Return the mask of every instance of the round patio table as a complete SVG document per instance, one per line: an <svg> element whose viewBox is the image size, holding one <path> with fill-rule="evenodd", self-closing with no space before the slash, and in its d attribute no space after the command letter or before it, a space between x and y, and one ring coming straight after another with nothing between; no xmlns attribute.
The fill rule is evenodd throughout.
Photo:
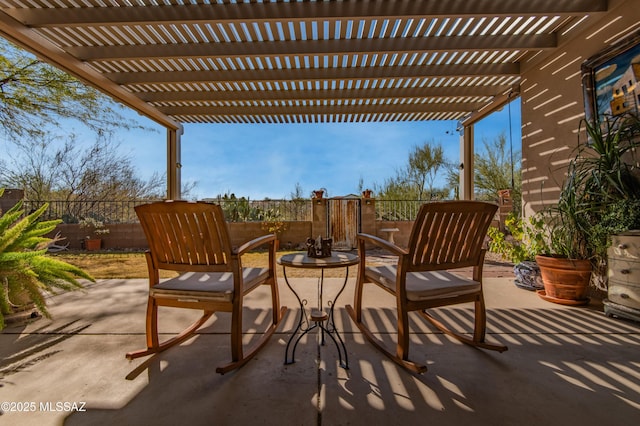
<svg viewBox="0 0 640 426"><path fill-rule="evenodd" d="M345 252L332 252L330 257L321 258L309 257L306 252L301 252L284 255L278 259L278 264L283 265L283 272L286 284L296 297L300 306L300 314L296 328L290 337L285 350L285 364L295 363L295 352L297 345L302 337L314 329L319 328L321 336L321 345L325 344L324 335L328 335L332 340L337 348L341 368L348 369L348 358L344 342L335 326L334 317L335 302L344 290L348 279L349 267L359 263L359 256ZM311 269L320 269L321 275L317 284L317 308L308 311L305 307L307 300L301 298L289 281L286 272L287 267ZM338 292L332 300L327 301L328 313L323 309L324 270L328 268L342 268L346 268L344 280ZM291 348L291 356L288 355ZM294 345L290 345L295 340Z"/></svg>

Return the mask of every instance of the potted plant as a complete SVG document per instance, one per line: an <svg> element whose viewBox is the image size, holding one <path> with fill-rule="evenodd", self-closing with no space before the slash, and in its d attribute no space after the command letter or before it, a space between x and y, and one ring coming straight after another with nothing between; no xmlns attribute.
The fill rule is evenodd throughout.
<svg viewBox="0 0 640 426"><path fill-rule="evenodd" d="M87 250L92 251L96 250L100 250L102 244L102 240L101 236L109 233L111 231L105 227L104 223L92 217L87 217L80 220L79 225L83 228L87 228L94 236L87 235L84 240L84 245Z"/></svg>
<svg viewBox="0 0 640 426"><path fill-rule="evenodd" d="M488 234L490 238L488 246L490 251L501 255L514 264L515 285L526 290L539 290L543 288L539 267L535 261L535 256L549 251L549 247L545 237L545 225L544 218L539 215L530 216L525 220L516 216L515 212L510 212L505 219L506 234L495 227L489 228Z"/></svg>
<svg viewBox="0 0 640 426"><path fill-rule="evenodd" d="M313 198L322 199L323 197L327 192L328 191L324 188L319 188L321 189L313 190L311 195L312 197Z"/></svg>
<svg viewBox="0 0 640 426"><path fill-rule="evenodd" d="M587 297L590 283L598 290L606 290L606 252L612 234L640 227L640 181L633 157L634 150L638 146L639 122L636 116L626 114L612 117L606 116L599 122L581 121L588 139L585 143L579 143L576 155L569 165L566 179L562 187L557 205L548 210L551 254L535 256L540 268L545 289L540 295L550 301L566 304L583 304L589 302Z"/></svg>
<svg viewBox="0 0 640 426"><path fill-rule="evenodd" d="M39 217L49 208L47 204L24 217L25 211L20 200L15 206L0 215L0 329L4 328L4 317L21 309L28 303L32 303L42 314L49 317L45 301L46 295L58 289L71 290L82 287L76 278L83 278L91 281L95 280L79 268L47 255L47 246L55 241L44 236L53 231L60 220L38 222ZM0 188L0 197L5 190Z"/></svg>

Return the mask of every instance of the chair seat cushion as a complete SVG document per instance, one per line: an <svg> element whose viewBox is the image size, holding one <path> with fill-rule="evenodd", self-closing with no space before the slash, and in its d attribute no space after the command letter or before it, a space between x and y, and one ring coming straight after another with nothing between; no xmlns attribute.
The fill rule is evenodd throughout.
<svg viewBox="0 0 640 426"><path fill-rule="evenodd" d="M476 293L481 290L481 286L480 282L465 278L446 271L428 271L426 272L411 272L407 273L406 281L407 299L413 301L422 301L436 298L451 297ZM396 277L397 269L395 265L389 265L385 266L366 266L366 277L373 281L382 285L395 293L396 285Z"/></svg>
<svg viewBox="0 0 640 426"><path fill-rule="evenodd" d="M177 277L162 282L152 287L149 294L153 297L162 297L196 299L202 301L232 301L234 292L233 275L231 272L188 272L182 274ZM244 293L259 284L267 278L268 274L268 268L243 268L243 275Z"/></svg>

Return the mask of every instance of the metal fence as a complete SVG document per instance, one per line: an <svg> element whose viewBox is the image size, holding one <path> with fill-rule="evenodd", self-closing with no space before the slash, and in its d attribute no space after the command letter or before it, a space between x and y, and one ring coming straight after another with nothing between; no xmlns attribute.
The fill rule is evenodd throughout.
<svg viewBox="0 0 640 426"><path fill-rule="evenodd" d="M420 206L429 201L419 200L376 200L376 220L391 221L410 221L415 220Z"/></svg>
<svg viewBox="0 0 640 426"><path fill-rule="evenodd" d="M134 223L138 221L134 208L138 205L153 202L153 200L103 201L40 201L24 200L24 206L27 212L33 211L48 202L49 207L42 218L46 220L57 219L62 219L64 223L77 223L84 218L92 218L107 223ZM210 199L206 201L221 205L228 221L233 222L268 221L312 221L312 203L310 199L292 200L261 200L233 199ZM376 220L395 221L414 220L421 205L427 201L420 200L376 200Z"/></svg>
<svg viewBox="0 0 640 426"><path fill-rule="evenodd" d="M153 202L153 200L103 201L42 201L24 200L24 207L27 212L32 212L48 202L49 207L41 217L45 220L62 219L63 223L77 223L86 218L92 218L105 223L134 223L138 221L134 208L138 205ZM217 199L206 201L221 205L225 214L225 218L231 222L260 221L311 221L311 200L265 200L255 201L243 199Z"/></svg>
<svg viewBox="0 0 640 426"><path fill-rule="evenodd" d="M147 203L151 200L106 201L44 201L24 200L24 208L28 213L39 208L44 204L48 202L49 206L41 218L45 220L61 219L65 223L76 223L85 218L92 218L105 223L133 223L137 222L134 206Z"/></svg>

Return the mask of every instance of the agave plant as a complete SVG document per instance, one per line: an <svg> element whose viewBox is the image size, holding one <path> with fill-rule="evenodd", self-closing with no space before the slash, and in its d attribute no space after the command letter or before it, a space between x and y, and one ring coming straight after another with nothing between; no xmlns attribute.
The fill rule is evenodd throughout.
<svg viewBox="0 0 640 426"><path fill-rule="evenodd" d="M4 328L4 315L12 312L17 305L11 300L21 294L26 294L43 315L50 317L46 307L45 297L57 290L73 290L83 287L77 279L82 278L95 281L90 275L76 267L47 255L47 248L54 240L44 236L55 229L60 220L44 221L38 221L39 217L49 208L47 204L25 216L21 201L4 213L0 212L0 329ZM0 198L5 190L0 188Z"/></svg>

